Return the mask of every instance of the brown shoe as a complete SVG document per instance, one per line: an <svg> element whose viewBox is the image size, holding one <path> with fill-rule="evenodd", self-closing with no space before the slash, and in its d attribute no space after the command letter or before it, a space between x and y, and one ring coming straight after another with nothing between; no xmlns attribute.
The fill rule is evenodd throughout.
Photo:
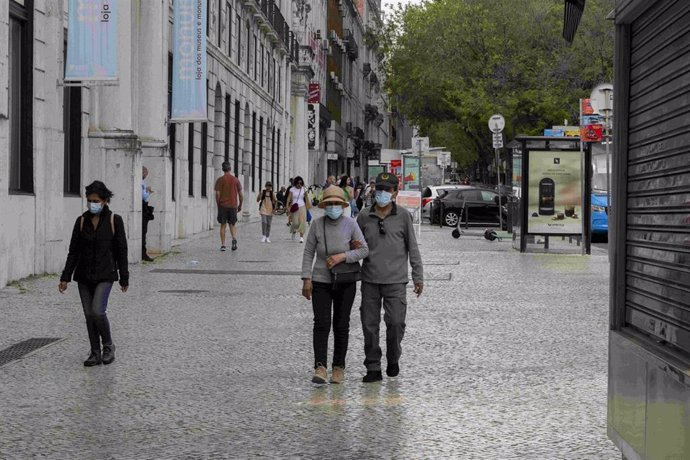
<svg viewBox="0 0 690 460"><path fill-rule="evenodd" d="M318 366L315 370L312 378L312 382L314 383L321 384L325 384L327 381L327 372L326 368L322 366Z"/></svg>
<svg viewBox="0 0 690 460"><path fill-rule="evenodd" d="M330 382L334 384L339 384L343 382L344 380L344 368L339 366L334 366L332 370L332 373Z"/></svg>

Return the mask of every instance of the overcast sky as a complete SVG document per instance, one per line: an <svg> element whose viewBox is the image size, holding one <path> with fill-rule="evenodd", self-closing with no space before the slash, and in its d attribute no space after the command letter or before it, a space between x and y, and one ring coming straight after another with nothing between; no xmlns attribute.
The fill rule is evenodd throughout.
<svg viewBox="0 0 690 460"><path fill-rule="evenodd" d="M420 3L420 0L382 0L382 9L384 13L386 13L392 10L392 5L403 4L401 5L407 4L411 4Z"/></svg>

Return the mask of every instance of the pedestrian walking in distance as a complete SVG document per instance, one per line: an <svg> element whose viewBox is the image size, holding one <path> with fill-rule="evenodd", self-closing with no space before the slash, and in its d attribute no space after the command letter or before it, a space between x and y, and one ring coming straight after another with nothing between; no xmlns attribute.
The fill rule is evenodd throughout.
<svg viewBox="0 0 690 460"><path fill-rule="evenodd" d="M259 209L261 217L262 227L262 242L271 243L270 238L271 225L273 216L273 212L276 207L277 200L272 188L272 184L269 180L265 185L265 188L261 191L257 197L257 201L259 204Z"/></svg>
<svg viewBox="0 0 690 460"><path fill-rule="evenodd" d="M150 257L147 253L146 237L147 237L148 222L154 219L154 209L149 203L150 196L153 191L150 186L149 187L145 181L149 173L148 169L144 166L142 169L142 181L141 185L142 191L142 261L153 261L154 259Z"/></svg>
<svg viewBox="0 0 690 460"><path fill-rule="evenodd" d="M332 322L334 336L334 348L332 364L331 383L342 383L344 379L345 361L349 338L349 322L352 307L356 293L356 283L359 278L360 266L358 262L368 255L368 246L355 220L343 215L343 210L349 206L340 187L331 186L325 190L323 197L318 206L325 210L325 216L316 219L310 229L305 246L302 265L303 295L307 300L312 300L314 317L313 336L314 360L314 373L311 382L323 384L327 382L327 353L329 336ZM352 249L351 245L355 240L357 249Z"/></svg>
<svg viewBox="0 0 690 460"><path fill-rule="evenodd" d="M382 351L379 344L379 335L382 305L384 310L384 320L386 324L386 351L387 365L386 372L389 377L396 377L399 372L399 360L401 356L401 342L404 336L407 305L406 294L406 286L408 282L408 259L412 269L412 278L416 295L421 295L423 288L423 266L414 230L411 214L404 208L398 207L393 200L397 194L398 180L394 174L382 173L376 177L375 186L374 205L362 211L358 216L357 221L369 246L369 256L363 261L361 290L362 298L360 311L364 337L366 374L363 379L364 383L382 380L381 363Z"/></svg>
<svg viewBox="0 0 690 460"><path fill-rule="evenodd" d="M112 363L115 358L115 346L112 339L110 325L107 315L108 299L114 282L119 280L122 293L128 291L129 276L127 255L128 251L124 224L121 216L112 213L108 205L113 194L101 181L95 181L86 187L88 210L78 217L74 225L65 266L60 278L59 291L63 294L72 278L77 282L87 328L91 349L88 359L83 363L86 367Z"/></svg>
<svg viewBox="0 0 690 460"><path fill-rule="evenodd" d="M216 180L215 187L215 193L218 210L218 214L217 219L220 225L221 252L226 250L226 228L229 224L232 238L232 250L237 250L237 231L236 226L238 213L242 211L243 195L241 184L237 177L231 174L231 167L229 162L223 162L221 166L224 174Z"/></svg>
<svg viewBox="0 0 690 460"><path fill-rule="evenodd" d="M292 187L289 189L287 206L290 213L289 219L291 224L291 233L293 240L298 232L300 236L300 243L304 243L304 235L306 231L307 219L307 209L311 207L311 204L307 198L307 191L304 185L303 179L299 176L294 178Z"/></svg>

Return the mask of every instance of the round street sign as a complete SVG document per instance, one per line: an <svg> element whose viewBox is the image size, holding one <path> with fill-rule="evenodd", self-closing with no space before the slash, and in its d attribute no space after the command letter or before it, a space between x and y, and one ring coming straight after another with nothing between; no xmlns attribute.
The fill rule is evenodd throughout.
<svg viewBox="0 0 690 460"><path fill-rule="evenodd" d="M505 121L502 115L498 114L493 114L489 120L488 125L491 131L495 133L499 133L502 132L505 126Z"/></svg>

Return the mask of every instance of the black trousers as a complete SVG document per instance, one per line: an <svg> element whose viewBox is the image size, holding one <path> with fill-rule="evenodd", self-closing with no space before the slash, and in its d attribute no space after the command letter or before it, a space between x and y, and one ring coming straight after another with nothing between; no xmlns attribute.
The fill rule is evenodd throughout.
<svg viewBox="0 0 690 460"><path fill-rule="evenodd" d="M142 257L147 255L146 238L149 219L148 202L142 200Z"/></svg>
<svg viewBox="0 0 690 460"><path fill-rule="evenodd" d="M111 335L110 324L107 315L107 307L109 296L114 282L83 283L79 282L78 287L86 322L89 339L92 351L100 353L101 349L101 342L104 347L112 347L113 344Z"/></svg>
<svg viewBox="0 0 690 460"><path fill-rule="evenodd" d="M349 324L352 306L356 295L356 283L333 285L329 283L313 282L312 303L314 314L313 343L315 359L314 367L322 366L327 367L327 361L328 341L332 322L334 334L334 349L332 366L345 367L345 359L347 351L349 338Z"/></svg>

